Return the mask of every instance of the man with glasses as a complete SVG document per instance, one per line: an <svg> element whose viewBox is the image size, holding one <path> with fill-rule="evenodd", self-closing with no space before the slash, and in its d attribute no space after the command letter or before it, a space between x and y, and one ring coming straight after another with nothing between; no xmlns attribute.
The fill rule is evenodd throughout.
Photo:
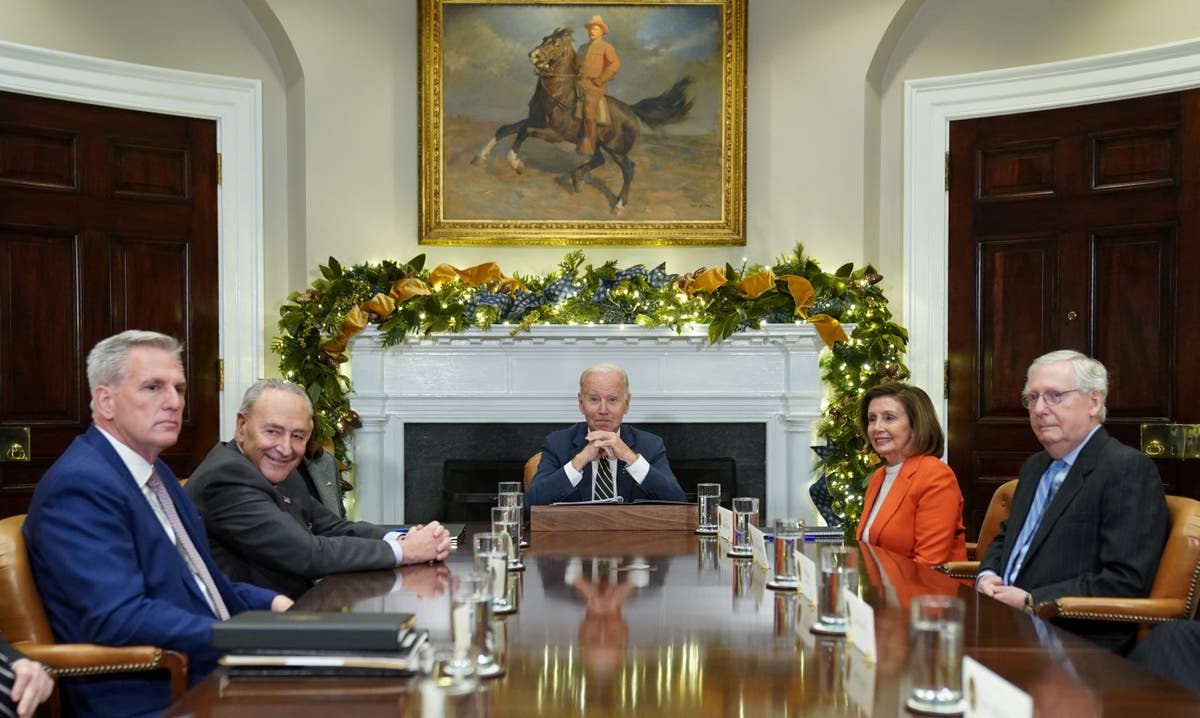
<svg viewBox="0 0 1200 718"><path fill-rule="evenodd" d="M1107 371L1101 363L1075 351L1058 351L1041 356L1030 365L1020 403L1028 410L1032 430L1045 449L1028 459L1022 467L1010 514L984 555L976 582L977 591L1015 607L1031 611L1034 606L1065 596L1144 597L1149 593L1168 530L1168 513L1160 478L1151 459L1109 436L1102 425L1106 415ZM1063 627L1119 653L1132 646L1137 623L1074 620L1062 622Z"/></svg>

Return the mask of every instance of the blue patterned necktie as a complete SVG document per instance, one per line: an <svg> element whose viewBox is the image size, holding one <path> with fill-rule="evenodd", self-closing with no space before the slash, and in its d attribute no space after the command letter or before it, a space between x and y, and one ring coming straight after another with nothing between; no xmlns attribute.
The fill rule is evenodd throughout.
<svg viewBox="0 0 1200 718"><path fill-rule="evenodd" d="M1023 566L1025 556L1046 508L1050 503L1069 470L1069 466L1064 460L1056 460L1047 469L1041 477L1035 496L1012 551L1004 577L1004 585L1014 585L1014 581Z"/></svg>
<svg viewBox="0 0 1200 718"><path fill-rule="evenodd" d="M613 478L611 463L607 457L602 456L597 461L594 493L595 499L600 500L610 499L615 497L615 486Z"/></svg>

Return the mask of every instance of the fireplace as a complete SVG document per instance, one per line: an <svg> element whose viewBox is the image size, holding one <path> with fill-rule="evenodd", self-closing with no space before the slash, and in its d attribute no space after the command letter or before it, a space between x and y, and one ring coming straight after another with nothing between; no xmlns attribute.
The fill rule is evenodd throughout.
<svg viewBox="0 0 1200 718"><path fill-rule="evenodd" d="M532 424L462 424L426 423L405 426L405 493L406 521L423 523L435 518L451 521L488 520L488 508L494 504L497 481L522 481L525 461L540 448L544 435L562 425ZM721 483L725 502L734 495L759 497L766 512L765 479L765 430L762 424L713 424L675 423L636 425L663 438L672 468L686 494L694 501L695 484L705 482Z"/></svg>
<svg viewBox="0 0 1200 718"><path fill-rule="evenodd" d="M669 330L624 326L541 326L511 336L507 327L408 339L396 346L383 348L378 330L367 329L350 343L351 369L356 391L350 398L364 425L355 434L356 507L359 518L382 523L426 520L442 514L445 462L498 462L497 467L512 467L539 450L545 434L581 419L575 398L580 371L599 360L617 363L629 372L633 399L625 421L663 436L672 464L734 458L737 491L762 498L764 519L789 515L820 523L808 495L812 462L812 423L818 418L821 396L818 362L822 342L810 326L788 324L741 332L715 346L708 344L704 326L679 334Z"/></svg>

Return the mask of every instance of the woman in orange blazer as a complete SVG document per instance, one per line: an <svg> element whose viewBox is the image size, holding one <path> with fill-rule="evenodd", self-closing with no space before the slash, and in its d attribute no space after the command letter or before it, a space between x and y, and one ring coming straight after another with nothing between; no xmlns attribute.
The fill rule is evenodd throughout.
<svg viewBox="0 0 1200 718"><path fill-rule="evenodd" d="M885 463L871 475L864 498L864 505L857 532L857 539L902 555L926 565L966 559L965 530L962 519L963 499L955 474L940 458L944 447L944 436L931 401L923 390L907 384L891 383L872 388L862 397L859 410L860 426L870 445Z"/></svg>

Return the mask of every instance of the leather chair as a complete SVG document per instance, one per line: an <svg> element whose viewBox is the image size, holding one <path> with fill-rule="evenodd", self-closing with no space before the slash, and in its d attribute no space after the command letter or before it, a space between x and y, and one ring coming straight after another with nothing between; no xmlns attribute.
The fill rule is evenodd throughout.
<svg viewBox="0 0 1200 718"><path fill-rule="evenodd" d="M0 520L0 631L13 646L30 658L51 667L58 677L66 677L167 670L170 676L170 693L172 701L179 700L187 690L188 661L185 654L152 646L115 647L92 644L57 644L51 629L31 571L22 530L25 514ZM49 703L52 714L57 712L58 699L56 694Z"/></svg>
<svg viewBox="0 0 1200 718"><path fill-rule="evenodd" d="M528 459L524 466L524 485L527 490L536 474L536 472L543 452L538 452Z"/></svg>
<svg viewBox="0 0 1200 718"><path fill-rule="evenodd" d="M983 521L976 542L967 542L968 560L947 562L934 567L953 578L974 581L981 560L988 547L999 531L1000 526L1010 515L1013 496L1018 482L1014 479L1004 483L994 492Z"/></svg>
<svg viewBox="0 0 1200 718"><path fill-rule="evenodd" d="M1200 581L1200 500L1168 495L1166 499L1169 513L1170 529L1150 593L1147 598L1085 597L1064 597L1035 606L1035 614L1043 618L1075 618L1140 623L1139 639L1155 625L1178 619L1191 620L1196 614Z"/></svg>

